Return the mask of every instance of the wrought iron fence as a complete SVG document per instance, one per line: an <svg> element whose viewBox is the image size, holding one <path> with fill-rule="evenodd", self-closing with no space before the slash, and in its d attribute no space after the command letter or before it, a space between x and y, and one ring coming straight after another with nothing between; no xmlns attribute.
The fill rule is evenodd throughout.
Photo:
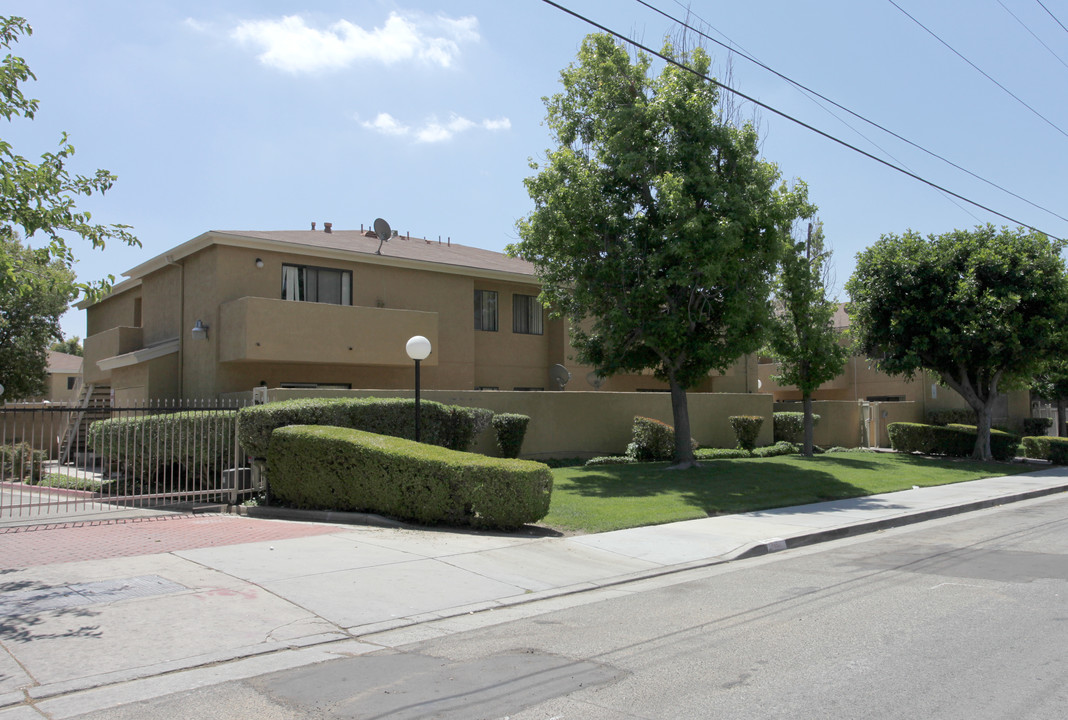
<svg viewBox="0 0 1068 720"><path fill-rule="evenodd" d="M153 401L115 406L106 401L83 404L21 403L0 405L0 521L50 522L139 509L157 511L207 503L235 503L254 492L247 460L236 438L236 414L245 402L231 400L204 401Z"/></svg>

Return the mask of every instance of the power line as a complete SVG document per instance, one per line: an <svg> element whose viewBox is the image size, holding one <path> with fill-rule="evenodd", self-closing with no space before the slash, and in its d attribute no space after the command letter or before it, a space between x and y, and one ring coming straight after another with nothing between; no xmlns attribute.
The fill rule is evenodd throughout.
<svg viewBox="0 0 1068 720"><path fill-rule="evenodd" d="M1049 233L965 197L842 140L722 83L652 49L619 33L552 0L542 1L622 41L650 54L726 91L734 94L758 106L883 165L938 190L942 191L981 209L1032 231L1042 233L1055 240L1061 239Z"/></svg>
<svg viewBox="0 0 1068 720"><path fill-rule="evenodd" d="M1066 26L1039 0L1035 0L1050 16L1061 28L1068 32L1068 27L1064 27Z"/></svg>
<svg viewBox="0 0 1068 720"><path fill-rule="evenodd" d="M1068 132L1059 127L999 82L992 77L955 49L935 33L906 11L893 0L886 0L891 4L965 62L1037 116L1066 137L1068 137Z"/></svg>
<svg viewBox="0 0 1068 720"><path fill-rule="evenodd" d="M856 118L961 171L976 179L1040 210L1068 222L1068 217L1063 216L1016 193L908 139L880 124L861 115L820 93L800 83L770 67L745 52L727 45L643 0L635 0L640 4L698 34L702 37L746 59L798 88L819 98L850 114ZM832 113L830 114L894 160L905 165L890 153L866 136L850 126ZM717 29L719 34L726 38L731 44L741 48L732 40ZM694 15L711 28L715 29L698 15Z"/></svg>
<svg viewBox="0 0 1068 720"><path fill-rule="evenodd" d="M997 0L998 4L1009 14L1038 42L1063 65L1068 69L1068 64L1027 25L1000 0Z"/></svg>

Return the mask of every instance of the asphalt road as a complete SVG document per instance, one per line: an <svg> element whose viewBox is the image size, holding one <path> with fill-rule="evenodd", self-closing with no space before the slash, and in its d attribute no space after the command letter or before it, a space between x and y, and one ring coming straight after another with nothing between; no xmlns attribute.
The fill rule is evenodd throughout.
<svg viewBox="0 0 1068 720"><path fill-rule="evenodd" d="M1068 498L1057 496L682 574L670 584L641 582L624 588L616 598L375 653L194 690L80 717L87 719L163 717L255 718L262 720L301 718L507 718L514 720L641 718L1062 718L1068 716Z"/></svg>

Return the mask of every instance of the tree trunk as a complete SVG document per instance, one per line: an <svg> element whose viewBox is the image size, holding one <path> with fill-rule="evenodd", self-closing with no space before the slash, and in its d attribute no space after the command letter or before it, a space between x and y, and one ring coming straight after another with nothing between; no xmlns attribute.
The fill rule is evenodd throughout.
<svg viewBox="0 0 1068 720"><path fill-rule="evenodd" d="M670 469L684 469L697 466L692 444L686 390L679 385L673 378L669 378L669 383L671 395L675 442L674 463Z"/></svg>
<svg viewBox="0 0 1068 720"><path fill-rule="evenodd" d="M1068 418L1065 417L1068 404L1063 396L1057 399L1057 426L1056 435L1059 437L1064 437L1068 436Z"/></svg>
<svg viewBox="0 0 1068 720"><path fill-rule="evenodd" d="M813 457L814 453L813 449L814 445L814 422L812 410L812 401L810 393L804 393L802 398L804 415L803 422L803 445L802 454L806 457Z"/></svg>
<svg viewBox="0 0 1068 720"><path fill-rule="evenodd" d="M977 437L974 451L972 457L977 460L988 460L992 459L992 455L990 441L991 415L989 403L979 403L978 407L975 407L977 415Z"/></svg>

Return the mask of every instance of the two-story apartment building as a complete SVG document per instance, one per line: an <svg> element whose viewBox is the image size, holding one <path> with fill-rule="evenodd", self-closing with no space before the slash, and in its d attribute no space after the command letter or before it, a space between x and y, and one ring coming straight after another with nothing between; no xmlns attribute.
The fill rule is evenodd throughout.
<svg viewBox="0 0 1068 720"><path fill-rule="evenodd" d="M574 374L567 390L594 390L585 380L590 370L574 363L564 320L550 320L537 300L540 288L530 263L498 253L451 242L396 235L382 243L371 230L312 230L307 231L209 231L131 269L103 300L79 305L87 311L84 375L86 385L110 387L116 401L168 398L213 398L262 386L373 389L409 388L412 384L412 365L404 346L414 334L428 337L434 351L422 364L422 386L431 390L558 390L549 369L560 363ZM723 375L710 376L695 392L756 392L756 359L745 358ZM610 391L665 390L650 374L611 378L598 387Z"/></svg>

